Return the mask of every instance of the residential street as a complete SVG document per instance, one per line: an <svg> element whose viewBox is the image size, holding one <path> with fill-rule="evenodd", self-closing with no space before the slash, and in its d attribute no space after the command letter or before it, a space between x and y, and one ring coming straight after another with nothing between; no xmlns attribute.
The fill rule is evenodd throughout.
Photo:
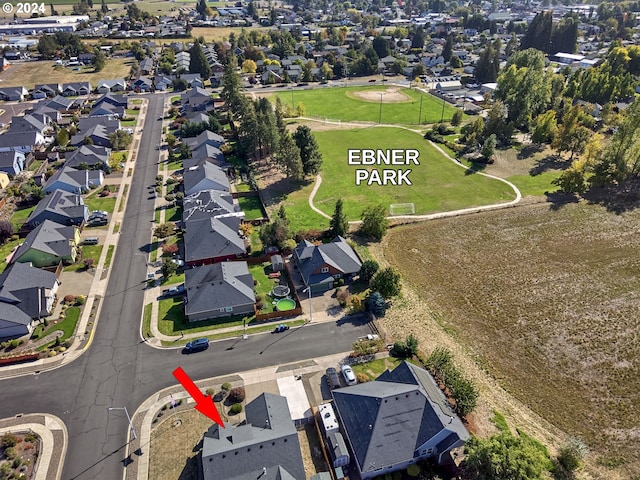
<svg viewBox="0 0 640 480"><path fill-rule="evenodd" d="M161 122L153 121L162 115L163 94L145 96L149 101L145 126L142 136L133 181L128 195L127 214L121 226L119 245L113 260L112 271L93 343L85 354L70 364L53 371L1 381L0 419L21 413L42 412L54 414L64 421L68 429L70 443L63 473L63 479L121 479L128 425L122 411L107 411L108 407L127 407L131 415L141 402L158 390L177 383L171 373L178 366L182 366L194 380L253 369L264 366L287 363L349 350L352 342L359 336L371 332L366 324L336 323L311 324L277 336L267 334L253 336L246 340L231 339L213 344L208 351L188 356L182 355L180 350L157 350L146 345L139 336L146 266L146 254L152 225L154 203L146 187L154 183L157 170L158 152L156 148L160 137Z"/></svg>

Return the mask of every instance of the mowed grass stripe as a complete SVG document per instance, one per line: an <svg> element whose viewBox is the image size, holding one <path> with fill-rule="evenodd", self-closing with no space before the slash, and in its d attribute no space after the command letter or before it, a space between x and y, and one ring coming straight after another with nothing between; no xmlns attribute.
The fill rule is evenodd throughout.
<svg viewBox="0 0 640 480"><path fill-rule="evenodd" d="M388 127L374 127L354 130L339 130L314 132L323 155L322 183L314 199L315 206L330 216L339 197L344 200L344 210L349 220L358 220L364 208L381 203L387 208L394 203L414 203L416 214L425 214L459 209L508 201L515 198L515 194L509 186L499 181L475 174L466 174L465 170L443 156L418 134L403 129ZM355 170L363 166L348 165L348 149L419 149L419 166L385 166L389 168L413 170L408 177L413 185L391 186L355 184ZM328 227L328 220L322 218L309 207L308 201L313 185L309 184L299 190L289 194L284 204L294 229L323 228Z"/></svg>
<svg viewBox="0 0 640 480"><path fill-rule="evenodd" d="M443 113L443 101L437 98L408 88L399 89L399 92L407 96L409 100L392 103L382 103L382 110L378 99L371 101L356 97L357 92L366 91L373 91L383 93L387 91L389 87L377 86L373 87L339 87L318 89L285 91L274 93L270 98L273 103L278 96L284 104L291 106L293 93L293 103L295 107L301 102L304 106L305 112L304 116L345 121L379 122L385 124L404 124L435 123L441 120ZM456 108L444 102L444 121L450 120Z"/></svg>

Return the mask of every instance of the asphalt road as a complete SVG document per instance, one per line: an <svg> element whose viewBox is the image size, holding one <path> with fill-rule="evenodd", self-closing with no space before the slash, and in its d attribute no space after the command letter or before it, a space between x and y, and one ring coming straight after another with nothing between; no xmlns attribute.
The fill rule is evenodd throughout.
<svg viewBox="0 0 640 480"><path fill-rule="evenodd" d="M233 339L214 343L206 352L185 356L178 350L160 350L151 348L140 339L139 332L146 267L145 262L153 216L153 198L149 196L147 186L154 183L157 170L158 152L156 148L161 131L161 122L155 121L162 113L163 95L147 95L149 105L133 180L129 193L126 216L121 227L120 240L104 302L93 343L87 352L71 364L56 370L0 382L0 419L22 413L51 413L61 418L68 428L70 443L62 479L81 479L116 480L122 477L128 424L122 411L108 411L109 407L127 407L131 415L143 401L158 390L177 384L171 372L180 365L194 380L240 372L265 366L283 364L349 350L353 341L359 336L370 333L365 321L312 324L277 335L268 334L251 336L248 340Z"/></svg>

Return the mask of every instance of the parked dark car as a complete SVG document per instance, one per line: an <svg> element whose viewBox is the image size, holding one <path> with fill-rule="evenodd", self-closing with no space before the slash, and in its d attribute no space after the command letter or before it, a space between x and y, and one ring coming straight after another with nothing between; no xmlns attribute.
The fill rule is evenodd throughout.
<svg viewBox="0 0 640 480"><path fill-rule="evenodd" d="M340 388L341 386L340 379L337 371L336 368L330 367L326 370L327 381L331 389Z"/></svg>
<svg viewBox="0 0 640 480"><path fill-rule="evenodd" d="M209 346L209 340L206 338L200 338L187 343L184 349L184 353L194 353L200 351L206 350Z"/></svg>

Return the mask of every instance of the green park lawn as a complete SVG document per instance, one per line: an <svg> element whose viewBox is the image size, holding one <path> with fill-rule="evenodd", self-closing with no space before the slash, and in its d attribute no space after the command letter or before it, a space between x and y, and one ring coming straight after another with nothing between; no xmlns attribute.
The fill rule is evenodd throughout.
<svg viewBox="0 0 640 480"><path fill-rule="evenodd" d="M339 197L344 200L344 211L350 221L359 219L364 207L381 204L388 209L391 204L414 203L416 214L426 214L509 201L515 198L513 190L505 183L476 174L471 174L442 155L418 134L403 129L387 127L347 130L317 131L315 136L323 154L322 183L314 199L315 206L330 216ZM355 185L355 170L364 166L348 165L348 149L364 149L417 149L420 153L417 166L386 166L395 169L411 168L412 172L407 176L413 185ZM323 219L308 206L308 198L313 186L311 182L301 189L287 195L284 202L293 230L328 227L328 219Z"/></svg>
<svg viewBox="0 0 640 480"><path fill-rule="evenodd" d="M558 191L559 187L552 184L552 181L559 177L561 172L555 171L551 171L535 175L516 175L505 178L517 186L523 196L529 195L536 196L540 196Z"/></svg>
<svg viewBox="0 0 640 480"><path fill-rule="evenodd" d="M376 91L384 94L388 87L378 86L358 87L301 90L285 90L271 95L273 103L278 96L284 104L297 106L301 102L304 106L305 112L304 116L345 121L359 121L392 124L414 125L439 122L443 115L443 102L436 97L406 88L399 91L409 98L405 101L390 103L382 103L382 109L379 101L369 101L353 96L356 91ZM444 121L450 120L456 108L444 102Z"/></svg>

